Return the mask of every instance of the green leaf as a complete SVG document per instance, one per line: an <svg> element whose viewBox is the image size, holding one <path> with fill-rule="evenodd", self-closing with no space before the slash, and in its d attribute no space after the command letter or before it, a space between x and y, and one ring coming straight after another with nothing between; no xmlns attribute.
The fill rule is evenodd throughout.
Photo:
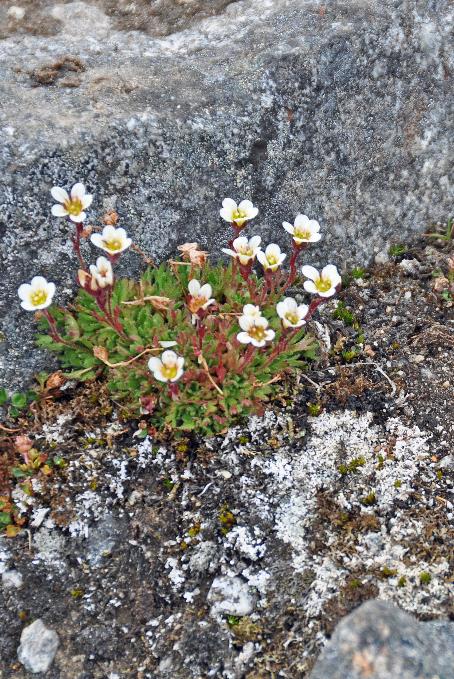
<svg viewBox="0 0 454 679"><path fill-rule="evenodd" d="M12 523L11 515L9 513L5 512L0 512L0 525L8 525Z"/></svg>
<svg viewBox="0 0 454 679"><path fill-rule="evenodd" d="M0 406L4 405L7 401L8 399L8 395L5 389L3 388L1 389L0 390Z"/></svg>
<svg viewBox="0 0 454 679"><path fill-rule="evenodd" d="M19 410L25 408L27 404L27 395L24 393L18 393L20 392L13 394L11 398L11 402L14 407Z"/></svg>
<svg viewBox="0 0 454 679"><path fill-rule="evenodd" d="M78 323L72 315L68 313L65 317L65 330L67 335L73 340L77 340L80 336L80 331Z"/></svg>

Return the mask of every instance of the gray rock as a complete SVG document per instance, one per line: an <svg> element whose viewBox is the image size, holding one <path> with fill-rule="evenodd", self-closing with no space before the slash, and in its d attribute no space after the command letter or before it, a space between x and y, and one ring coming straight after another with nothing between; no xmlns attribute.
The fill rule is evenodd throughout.
<svg viewBox="0 0 454 679"><path fill-rule="evenodd" d="M448 454L441 459L436 466L437 466L438 469L454 469L454 455L450 454Z"/></svg>
<svg viewBox="0 0 454 679"><path fill-rule="evenodd" d="M209 591L207 599L211 606L210 614L216 617L220 615L228 615L245 616L250 614L254 610L255 601L246 582L237 577L221 576L215 578Z"/></svg>
<svg viewBox="0 0 454 679"><path fill-rule="evenodd" d="M311 674L309 679L409 679L454 679L454 623L441 621L421 622L392 604L382 601L371 600L362 605L338 624L331 639L323 651Z"/></svg>
<svg viewBox="0 0 454 679"><path fill-rule="evenodd" d="M9 570L2 573L2 584L4 588L21 588L23 584L23 578L20 572L16 570Z"/></svg>
<svg viewBox="0 0 454 679"><path fill-rule="evenodd" d="M322 6L299 0L269 0L258 12L256 0L193 0L184 3L162 0L157 11L145 2L130 3L124 13L112 0L60 3L27 3L23 18L7 15L7 3L0 6L0 79L1 87L0 232L2 257L2 309L4 341L0 343L0 380L10 388L23 386L22 382L49 362L48 356L33 349L33 320L17 304L16 287L38 272L58 283L58 302L70 298L75 272L66 223L50 217L50 187L83 180L95 195L89 222L96 221L106 208L114 207L137 243L156 258L164 258L186 239L217 253L228 232L217 215L222 197L251 197L260 209L260 217L250 229L289 248L281 223L302 211L320 220L325 237L309 256L313 262L364 263L394 237L403 239L449 213L453 198L448 181L450 145L448 75L452 70L449 37L453 17L448 0L333 1ZM140 266L139 257L130 253L119 268L133 275Z"/></svg>
<svg viewBox="0 0 454 679"><path fill-rule="evenodd" d="M55 631L46 627L42 619L38 619L23 629L18 650L18 659L28 671L35 673L46 672L52 664L59 645L59 637Z"/></svg>

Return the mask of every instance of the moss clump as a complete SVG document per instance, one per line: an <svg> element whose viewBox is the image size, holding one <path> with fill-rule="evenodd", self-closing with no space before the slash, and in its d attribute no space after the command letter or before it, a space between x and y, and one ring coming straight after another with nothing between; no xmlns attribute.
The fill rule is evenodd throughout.
<svg viewBox="0 0 454 679"><path fill-rule="evenodd" d="M196 537L200 532L201 528L201 524L200 523L196 523L188 529L188 535L192 538Z"/></svg>
<svg viewBox="0 0 454 679"><path fill-rule="evenodd" d="M405 576L401 576L398 581L397 586L397 587L401 588L405 586L407 581Z"/></svg>
<svg viewBox="0 0 454 679"><path fill-rule="evenodd" d="M221 532L224 536L231 530L236 523L236 518L234 514L230 510L226 504L221 507L219 515L219 521L221 525Z"/></svg>
<svg viewBox="0 0 454 679"><path fill-rule="evenodd" d="M397 489L401 487L402 485L402 481L400 479L396 479L396 481L394 483L394 487Z"/></svg>
<svg viewBox="0 0 454 679"><path fill-rule="evenodd" d="M376 502L376 494L374 490L372 490L372 491L362 498L360 501L364 506L371 506L375 504Z"/></svg>
<svg viewBox="0 0 454 679"><path fill-rule="evenodd" d="M419 576L420 584L423 585L428 585L431 581L432 577L430 573L426 572L422 572Z"/></svg>
<svg viewBox="0 0 454 679"><path fill-rule="evenodd" d="M388 254L392 257L398 257L403 255L407 253L407 247L405 244L399 243L398 244L394 244L389 247Z"/></svg>
<svg viewBox="0 0 454 679"><path fill-rule="evenodd" d="M343 464L339 465L338 470L341 475L345 475L356 472L360 467L365 465L367 460L362 456L351 459L347 464Z"/></svg>
<svg viewBox="0 0 454 679"><path fill-rule="evenodd" d="M309 415L313 417L317 417L321 413L322 407L320 403L315 403L307 402L307 407Z"/></svg>
<svg viewBox="0 0 454 679"><path fill-rule="evenodd" d="M397 571L396 569L392 569L386 566L384 567L383 567L380 573L380 575L384 578L388 578L393 577L397 575Z"/></svg>

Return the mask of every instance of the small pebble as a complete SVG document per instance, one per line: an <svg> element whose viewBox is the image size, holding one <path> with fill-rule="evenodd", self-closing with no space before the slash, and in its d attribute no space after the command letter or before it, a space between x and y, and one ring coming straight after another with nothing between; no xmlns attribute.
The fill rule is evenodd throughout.
<svg viewBox="0 0 454 679"><path fill-rule="evenodd" d="M19 21L19 20L24 19L23 18L25 14L25 9L22 7L13 5L7 10L7 15L12 18Z"/></svg>
<svg viewBox="0 0 454 679"><path fill-rule="evenodd" d="M10 570L2 573L2 583L4 588L20 588L23 583L23 578L20 572L16 570Z"/></svg>

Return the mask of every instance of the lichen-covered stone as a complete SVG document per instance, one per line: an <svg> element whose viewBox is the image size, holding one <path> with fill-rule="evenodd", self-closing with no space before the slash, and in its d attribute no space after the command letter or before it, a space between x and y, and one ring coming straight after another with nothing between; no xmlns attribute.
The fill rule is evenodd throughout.
<svg viewBox="0 0 454 679"><path fill-rule="evenodd" d="M371 600L362 605L339 623L332 638L323 651L311 675L310 679L381 679L435 679L451 679L454 675L454 623L442 621L420 622L389 602Z"/></svg>
<svg viewBox="0 0 454 679"><path fill-rule="evenodd" d="M54 630L47 628L42 619L38 619L23 629L20 641L20 645L18 649L18 658L27 670L33 673L42 673L47 671L52 663L59 645L59 638L57 634Z"/></svg>
<svg viewBox="0 0 454 679"><path fill-rule="evenodd" d="M295 0L265 0L258 11L255 0L177 3L163 0L147 15L147 3L121 4L106 2L23 3L24 14L0 8L4 39L0 43L1 112L0 210L3 340L0 345L0 378L7 386L16 387L50 359L33 350L32 323L16 302L16 286L38 272L58 283L58 302L70 297L74 284L74 263L66 224L50 217L50 187L82 180L95 195L91 220L113 206L138 244L158 259L167 255L183 240L197 241L215 253L226 236L226 226L217 216L222 197L251 197L261 210L253 228L266 240L287 244L280 223L302 211L320 220L325 237L310 257L316 265L328 259L340 264L366 261L393 239L403 240L412 232L423 230L431 220L445 218L453 202L448 180L450 147L448 77L452 69L448 42L453 13L447 0L420 2L333 2L325 4ZM139 264L137 255L127 255L121 269L133 273Z"/></svg>

